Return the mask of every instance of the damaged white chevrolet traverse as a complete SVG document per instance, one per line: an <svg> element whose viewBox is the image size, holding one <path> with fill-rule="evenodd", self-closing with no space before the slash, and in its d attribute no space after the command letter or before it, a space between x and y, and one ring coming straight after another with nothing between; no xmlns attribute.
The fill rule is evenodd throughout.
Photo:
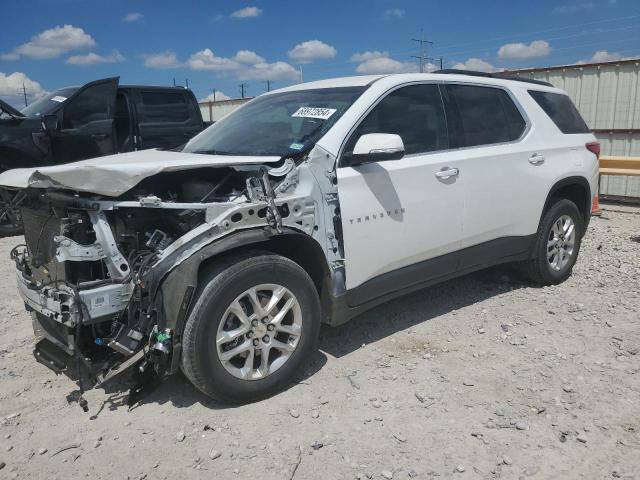
<svg viewBox="0 0 640 480"><path fill-rule="evenodd" d="M563 281L572 273L597 195L599 146L566 93L542 82L463 72L342 78L296 85L259 96L189 141L180 151L146 150L51 167L12 170L0 175L0 185L24 192L22 211L26 244L13 249L19 292L34 319L36 359L54 370L79 372L80 390L103 384L129 367L160 379L181 370L196 387L210 397L229 403L250 402L273 394L289 385L314 350L321 323L336 325L397 296L492 265L516 262L532 281L549 286Z"/></svg>

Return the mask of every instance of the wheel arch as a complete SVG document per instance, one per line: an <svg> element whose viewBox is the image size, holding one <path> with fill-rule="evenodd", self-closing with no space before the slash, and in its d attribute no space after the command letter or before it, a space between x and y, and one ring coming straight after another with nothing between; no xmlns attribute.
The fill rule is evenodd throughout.
<svg viewBox="0 0 640 480"><path fill-rule="evenodd" d="M591 203L592 197L591 188L589 182L585 177L579 176L572 176L561 179L553 185L548 194L540 217L539 224L546 213L556 200L564 198L570 200L576 204L583 218L583 235L589 223L591 215Z"/></svg>

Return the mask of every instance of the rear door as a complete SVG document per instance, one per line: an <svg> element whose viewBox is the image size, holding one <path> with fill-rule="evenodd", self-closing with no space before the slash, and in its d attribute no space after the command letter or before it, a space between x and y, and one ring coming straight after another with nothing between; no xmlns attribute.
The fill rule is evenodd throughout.
<svg viewBox="0 0 640 480"><path fill-rule="evenodd" d="M407 154L402 159L352 166L339 166L337 171L345 254L346 281L350 294L350 303L356 305L365 302L375 296L404 288L455 271L458 261L452 256L445 256L459 248L462 233L463 187L456 173L457 163L450 158L447 124L438 85L434 84L416 84L396 89L383 98L367 115L347 140L340 164L347 163L356 141L366 133L385 133L398 134L403 140ZM450 176L442 174L450 171Z"/></svg>
<svg viewBox="0 0 640 480"><path fill-rule="evenodd" d="M58 113L59 129L50 133L54 158L55 163L64 163L107 155L115 153L114 121L115 104L119 78L110 78L89 83L81 88L70 98L64 103L63 107Z"/></svg>
<svg viewBox="0 0 640 480"><path fill-rule="evenodd" d="M190 91L175 89L143 89L136 90L135 99L138 123L138 140L137 149L162 148L174 148L185 143L203 129L203 125L199 108Z"/></svg>
<svg viewBox="0 0 640 480"><path fill-rule="evenodd" d="M452 155L456 157L465 186L464 231L461 248L479 246L471 251L461 262L461 268L469 268L522 252L528 248L526 236L535 232L530 230L532 216L536 216L536 226L539 213L534 212L536 192L542 189L542 184L546 181L539 166L534 165L536 153L525 140L530 124L510 92L504 88L474 84L453 84L445 85L445 97L448 115L451 120L451 134L456 150Z"/></svg>

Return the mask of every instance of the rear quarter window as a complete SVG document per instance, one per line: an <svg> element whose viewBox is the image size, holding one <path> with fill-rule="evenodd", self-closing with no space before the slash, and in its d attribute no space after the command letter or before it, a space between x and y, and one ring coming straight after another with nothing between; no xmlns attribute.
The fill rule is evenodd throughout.
<svg viewBox="0 0 640 480"><path fill-rule="evenodd" d="M182 123L187 121L191 118L190 109L192 106L187 97L182 92L152 91L141 91L142 115L142 121L146 123Z"/></svg>
<svg viewBox="0 0 640 480"><path fill-rule="evenodd" d="M589 129L586 123L569 97L569 96L561 94L548 92L530 90L529 93L555 124L564 134L582 134L589 133Z"/></svg>

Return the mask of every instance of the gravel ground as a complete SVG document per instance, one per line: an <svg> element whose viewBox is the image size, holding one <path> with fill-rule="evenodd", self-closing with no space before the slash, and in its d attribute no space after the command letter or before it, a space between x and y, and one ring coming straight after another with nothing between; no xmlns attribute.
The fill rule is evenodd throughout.
<svg viewBox="0 0 640 480"><path fill-rule="evenodd" d="M631 238L640 235L640 210L608 211L592 222L573 276L564 285L538 289L522 283L507 268L493 269L435 287L380 307L337 329L323 329L320 348L304 380L271 400L236 408L224 408L205 399L180 375L171 378L129 412L124 389L89 391L89 414L65 399L76 388L65 376L57 376L32 360L30 320L16 294L8 253L17 238L0 241L0 339L0 478L168 478L263 478L267 479L444 478L640 478L640 244Z"/></svg>

